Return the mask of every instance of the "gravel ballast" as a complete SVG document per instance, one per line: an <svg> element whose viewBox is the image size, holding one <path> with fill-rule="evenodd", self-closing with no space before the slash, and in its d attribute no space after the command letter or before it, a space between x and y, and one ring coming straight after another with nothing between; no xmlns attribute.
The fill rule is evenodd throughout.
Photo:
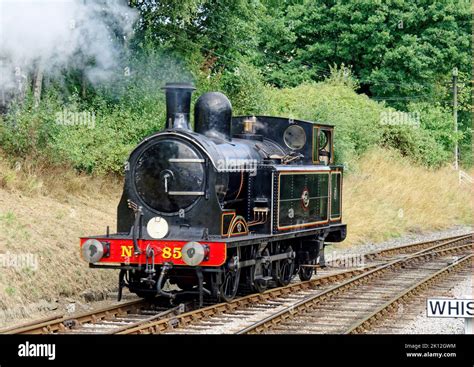
<svg viewBox="0 0 474 367"><path fill-rule="evenodd" d="M425 311L423 311L412 321L406 325L396 333L407 334L465 334L464 324L465 320L462 318L441 318L427 317ZM451 290L452 299L473 299L472 276L469 276L457 285Z"/></svg>

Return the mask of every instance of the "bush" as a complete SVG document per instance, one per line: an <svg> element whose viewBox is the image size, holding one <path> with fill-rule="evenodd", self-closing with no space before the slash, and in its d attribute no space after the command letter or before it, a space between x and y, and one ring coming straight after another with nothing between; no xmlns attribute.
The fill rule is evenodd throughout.
<svg viewBox="0 0 474 367"><path fill-rule="evenodd" d="M384 116L398 112L355 92L358 83L343 69L333 68L332 76L324 82L304 84L294 88L279 89L264 85L260 74L252 65L243 63L232 72L227 70L212 74L202 69L203 59L198 57L187 67L170 57L159 54L151 54L135 59L126 73L120 74L108 84L99 86L89 86L87 98L80 98L78 92L74 91L66 98L62 97L58 85L51 84L46 90L39 108L34 108L31 94L22 105L13 106L0 125L0 143L3 150L17 157L43 158L50 162L72 164L76 169L90 173L122 173L124 160L141 139L163 128L165 117L165 98L161 88L167 81L195 81L198 89L193 96L193 104L201 93L212 90L220 90L228 95L234 107L234 114L261 114L290 117L322 122L335 125L335 152L337 162L347 164L374 146L383 146L395 149L417 162L436 167L442 165L450 160L453 143L457 137L451 132L451 118L449 112L440 107L424 104L411 104L408 112L416 115L420 125L388 124L384 121ZM68 120L62 112L80 114L86 112L94 123L69 125L58 123L58 119Z"/></svg>
<svg viewBox="0 0 474 367"><path fill-rule="evenodd" d="M357 94L353 89L353 82L348 78L348 83L343 81L338 73L338 78L331 79L321 83L304 84L297 87L284 89L268 88L267 92L269 103L266 113L272 115L279 115L331 124L335 126L335 150L336 162L345 163L352 161L371 148L377 146L382 146L395 149L415 161L431 167L438 167L449 161L453 142L455 138L450 128L450 118L448 113L440 107L426 105L412 104L408 112L396 111L372 100L364 95ZM389 120L394 114L402 118Z"/></svg>

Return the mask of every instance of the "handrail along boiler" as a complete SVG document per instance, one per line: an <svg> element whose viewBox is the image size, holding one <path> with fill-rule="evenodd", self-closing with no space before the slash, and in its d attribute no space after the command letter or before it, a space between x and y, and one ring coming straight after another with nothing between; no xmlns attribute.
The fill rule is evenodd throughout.
<svg viewBox="0 0 474 367"><path fill-rule="evenodd" d="M125 167L125 182L117 217L117 233L80 238L82 257L90 263L90 267L119 269L119 300L124 286L141 297L165 296L173 299L181 294L196 293L202 303L204 296L228 301L235 297L240 287L261 292L270 287L288 284L297 273L303 281L312 277L318 257L327 242L340 242L346 238L346 225L342 223L342 185L343 167L334 163L333 126L308 121L268 116L246 116L232 117L231 103L223 93L214 92L202 94L194 106L194 132L190 124L191 95L195 87L186 83L168 83L165 87L167 112L165 129L144 139L131 153Z"/></svg>

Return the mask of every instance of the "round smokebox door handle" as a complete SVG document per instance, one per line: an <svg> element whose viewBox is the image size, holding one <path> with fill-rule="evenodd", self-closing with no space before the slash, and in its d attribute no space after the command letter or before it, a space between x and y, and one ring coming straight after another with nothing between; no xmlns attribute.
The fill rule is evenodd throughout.
<svg viewBox="0 0 474 367"><path fill-rule="evenodd" d="M168 193L169 191L169 183L174 179L174 175L172 171L167 169L168 170L165 170L160 173L160 177L162 178L164 185L164 189L165 193Z"/></svg>

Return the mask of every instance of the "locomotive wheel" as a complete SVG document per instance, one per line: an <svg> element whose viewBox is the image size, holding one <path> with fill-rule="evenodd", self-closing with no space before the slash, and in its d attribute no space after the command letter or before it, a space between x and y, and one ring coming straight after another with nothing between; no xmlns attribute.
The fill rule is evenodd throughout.
<svg viewBox="0 0 474 367"><path fill-rule="evenodd" d="M301 281L306 281L311 279L314 273L314 268L312 267L308 267L300 266L299 271L299 277ZM310 265L314 265L315 263L314 259L313 261L310 261Z"/></svg>
<svg viewBox="0 0 474 367"><path fill-rule="evenodd" d="M227 302L231 301L236 295L239 287L241 268L240 270L237 265L240 258L240 248L236 248L238 249L233 249L231 254L225 266L224 272L221 276L221 284L219 288L220 298Z"/></svg>
<svg viewBox="0 0 474 367"><path fill-rule="evenodd" d="M288 285L291 281L294 276L295 270L295 260L290 258L284 259L279 261L277 265L277 280L280 286L284 286ZM289 246L280 253L291 253L293 250L291 246Z"/></svg>
<svg viewBox="0 0 474 367"><path fill-rule="evenodd" d="M268 287L268 282L261 279L264 278L272 278L272 273L271 264L266 264L260 261L259 260L256 264L251 267L252 280L252 284L255 290L260 293L264 292ZM261 254L263 256L270 256L270 253L267 247Z"/></svg>

